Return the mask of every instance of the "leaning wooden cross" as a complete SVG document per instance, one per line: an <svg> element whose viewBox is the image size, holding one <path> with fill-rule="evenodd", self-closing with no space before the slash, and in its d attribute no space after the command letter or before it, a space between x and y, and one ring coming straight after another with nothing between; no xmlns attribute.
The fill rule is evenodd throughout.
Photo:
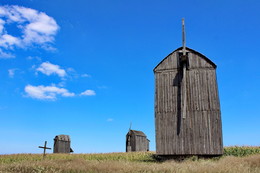
<svg viewBox="0 0 260 173"><path fill-rule="evenodd" d="M47 141L45 141L44 147L40 146L37 148L43 148L44 150L43 155L43 159L45 157L46 153L46 149L52 149L45 146L47 146Z"/></svg>

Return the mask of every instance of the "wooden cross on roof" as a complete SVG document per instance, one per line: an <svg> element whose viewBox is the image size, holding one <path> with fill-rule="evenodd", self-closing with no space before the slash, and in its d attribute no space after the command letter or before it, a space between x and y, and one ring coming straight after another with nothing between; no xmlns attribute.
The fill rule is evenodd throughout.
<svg viewBox="0 0 260 173"><path fill-rule="evenodd" d="M187 101L186 94L187 96L186 91L187 93L186 88L186 73L187 65L187 61L188 57L187 59L186 46L186 39L185 28L184 17L182 20L182 34L183 54L181 58L181 60L183 65L182 69L183 67L183 75L181 90L181 96L182 94L181 98L182 104L181 103L182 107L181 109L182 113L182 118L185 119L186 117Z"/></svg>
<svg viewBox="0 0 260 173"><path fill-rule="evenodd" d="M182 22L182 39L183 51L183 55L186 56L186 39L185 26L185 21L183 17Z"/></svg>
<svg viewBox="0 0 260 173"><path fill-rule="evenodd" d="M46 153L46 149L50 149L52 148L48 148L47 145L47 141L45 141L44 147L40 146L37 148L43 148L44 150L43 155L43 159L45 157Z"/></svg>

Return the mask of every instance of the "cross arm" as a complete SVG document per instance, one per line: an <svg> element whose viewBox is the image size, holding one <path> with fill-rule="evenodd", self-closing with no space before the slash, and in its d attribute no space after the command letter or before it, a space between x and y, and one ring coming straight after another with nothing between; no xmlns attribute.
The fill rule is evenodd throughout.
<svg viewBox="0 0 260 173"><path fill-rule="evenodd" d="M49 149L50 149L52 148L46 147L39 146L38 148Z"/></svg>

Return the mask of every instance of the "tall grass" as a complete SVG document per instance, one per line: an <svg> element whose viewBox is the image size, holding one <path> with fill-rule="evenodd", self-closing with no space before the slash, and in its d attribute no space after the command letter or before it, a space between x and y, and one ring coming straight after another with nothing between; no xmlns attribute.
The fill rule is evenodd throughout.
<svg viewBox="0 0 260 173"><path fill-rule="evenodd" d="M155 162L154 156L155 152L131 152L127 153L110 153L90 154L47 154L44 159L47 160L68 160L81 159L91 161L91 160L100 161L119 161L140 162ZM27 161L40 161L44 160L42 154L16 154L12 155L0 155L0 164Z"/></svg>
<svg viewBox="0 0 260 173"><path fill-rule="evenodd" d="M260 173L260 151L259 147L226 147L224 155L218 159L187 159L181 162L170 160L163 162L157 162L154 156L155 152L143 152L121 153L91 154L49 154L43 159L41 154L26 154L4 155L0 155L0 173L15 173L19 172L24 173L52 173L60 172L64 173L89 172L93 173L98 172L139 172L174 172L189 173L210 172L214 173L221 172L237 173L242 172Z"/></svg>
<svg viewBox="0 0 260 173"><path fill-rule="evenodd" d="M224 150L224 156L246 156L254 154L260 154L260 146L254 146L256 147L250 146L231 146L229 147L225 147Z"/></svg>

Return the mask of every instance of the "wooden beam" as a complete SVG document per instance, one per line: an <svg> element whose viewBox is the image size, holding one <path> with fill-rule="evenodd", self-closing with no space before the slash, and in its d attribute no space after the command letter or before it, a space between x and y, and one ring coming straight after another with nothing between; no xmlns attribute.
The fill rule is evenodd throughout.
<svg viewBox="0 0 260 173"><path fill-rule="evenodd" d="M187 55L186 54L186 40L185 27L185 22L183 17L182 22L182 38L183 52L183 56Z"/></svg>
<svg viewBox="0 0 260 173"><path fill-rule="evenodd" d="M186 117L187 101L186 97L187 93L186 88L186 64L183 64L183 73L182 84L181 89L182 95L181 93L182 108L181 106L182 114L182 118L185 119Z"/></svg>
<svg viewBox="0 0 260 173"><path fill-rule="evenodd" d="M48 147L47 146L47 141L45 141L44 147L40 146L37 148L41 148L44 149L43 155L43 159L45 157L46 153L46 149L52 149Z"/></svg>

